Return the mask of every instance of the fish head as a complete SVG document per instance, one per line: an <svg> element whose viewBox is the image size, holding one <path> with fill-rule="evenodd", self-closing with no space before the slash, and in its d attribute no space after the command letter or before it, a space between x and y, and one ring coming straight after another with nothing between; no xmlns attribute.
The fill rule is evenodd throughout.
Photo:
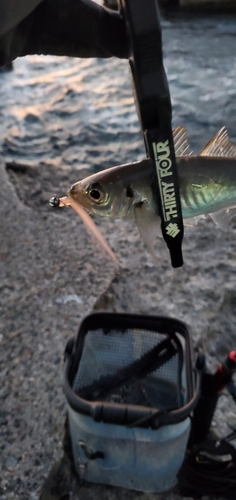
<svg viewBox="0 0 236 500"><path fill-rule="evenodd" d="M102 216L119 218L127 216L132 207L132 190L129 190L126 185L122 176L119 172L119 167L113 167L113 168L94 174L72 185L67 194L71 198L90 212Z"/></svg>

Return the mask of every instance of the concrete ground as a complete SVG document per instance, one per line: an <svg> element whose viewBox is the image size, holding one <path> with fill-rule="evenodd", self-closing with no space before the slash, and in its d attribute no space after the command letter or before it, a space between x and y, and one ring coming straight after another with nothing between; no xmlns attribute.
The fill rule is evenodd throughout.
<svg viewBox="0 0 236 500"><path fill-rule="evenodd" d="M47 166L7 166L2 158L0 164L1 206L0 233L0 288L1 292L0 335L1 382L0 387L0 456L1 470L0 499L5 500L93 500L97 499L106 500L180 500L178 492L159 495L139 493L107 486L80 484L74 473L68 434L65 430L66 414L66 401L62 390L64 349L68 339L76 335L81 319L93 310L170 315L186 321L192 328L195 346L201 346L208 354L207 359L209 368L215 368L229 350L236 348L236 313L235 309L236 287L236 245L234 233L226 234L218 230L211 221L203 221L186 236L184 247L185 267L173 271L165 245L160 241L158 267L154 266L141 241L134 224L121 221L97 221L103 233L118 256L121 267L117 275L113 265L91 240L78 216L69 209L59 212L48 207L48 199L60 186L60 195L68 189L70 173ZM228 431L227 422L232 416L235 407L225 393L220 400L214 424L222 435Z"/></svg>

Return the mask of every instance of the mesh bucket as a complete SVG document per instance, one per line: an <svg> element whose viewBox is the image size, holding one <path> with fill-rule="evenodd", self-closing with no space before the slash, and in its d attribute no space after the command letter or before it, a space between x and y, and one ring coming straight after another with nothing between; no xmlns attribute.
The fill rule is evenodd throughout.
<svg viewBox="0 0 236 500"><path fill-rule="evenodd" d="M189 416L196 402L198 393L195 386L195 377L192 361L192 352L189 331L183 323L173 319L132 315L106 314L95 314L86 318L82 324L76 341L69 344L66 351L67 363L65 382L65 391L69 405L69 418L75 465L79 474L89 481L118 485L143 491L164 491L176 485L176 475L182 462L190 429L190 421Z"/></svg>

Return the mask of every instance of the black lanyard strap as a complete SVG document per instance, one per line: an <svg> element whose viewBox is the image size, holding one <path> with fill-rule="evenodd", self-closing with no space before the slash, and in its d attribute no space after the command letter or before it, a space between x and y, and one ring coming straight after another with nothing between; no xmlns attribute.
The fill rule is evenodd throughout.
<svg viewBox="0 0 236 500"><path fill-rule="evenodd" d="M182 248L183 232L183 224L176 162L172 132L172 109L168 84L163 63L161 26L159 9L157 0L119 0L121 13L126 23L129 42L129 58L135 102L137 111L145 142L147 156L152 159L153 169L153 180L152 187L157 211L161 218L162 233L170 252L172 267L179 267L183 266Z"/></svg>

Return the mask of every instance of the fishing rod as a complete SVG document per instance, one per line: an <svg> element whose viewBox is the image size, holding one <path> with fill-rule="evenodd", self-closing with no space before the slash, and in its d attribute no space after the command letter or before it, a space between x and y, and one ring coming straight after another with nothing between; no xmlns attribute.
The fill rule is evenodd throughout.
<svg viewBox="0 0 236 500"><path fill-rule="evenodd" d="M162 234L170 253L171 263L174 268L183 266L182 243L184 231L180 198L178 177L172 131L172 109L169 88L163 62L161 22L158 0L118 0L120 13L125 23L127 32L130 72L135 103L138 116L143 135L147 158L151 160L151 186L157 215L161 218ZM52 207L71 205L71 197L60 200L56 195L49 202ZM141 201L140 206L145 202ZM99 192L95 193L99 196ZM156 230L157 234L159 226Z"/></svg>
<svg viewBox="0 0 236 500"><path fill-rule="evenodd" d="M172 109L169 88L163 62L161 20L159 8L157 0L118 0L120 12L125 21L129 40L129 60L134 98L138 116L143 135L147 156L152 160L153 170L152 188L157 209L161 219L162 234L170 252L171 264L174 268L183 266L182 247L182 241L184 232L177 170L172 131ZM165 189L168 184L168 190Z"/></svg>

